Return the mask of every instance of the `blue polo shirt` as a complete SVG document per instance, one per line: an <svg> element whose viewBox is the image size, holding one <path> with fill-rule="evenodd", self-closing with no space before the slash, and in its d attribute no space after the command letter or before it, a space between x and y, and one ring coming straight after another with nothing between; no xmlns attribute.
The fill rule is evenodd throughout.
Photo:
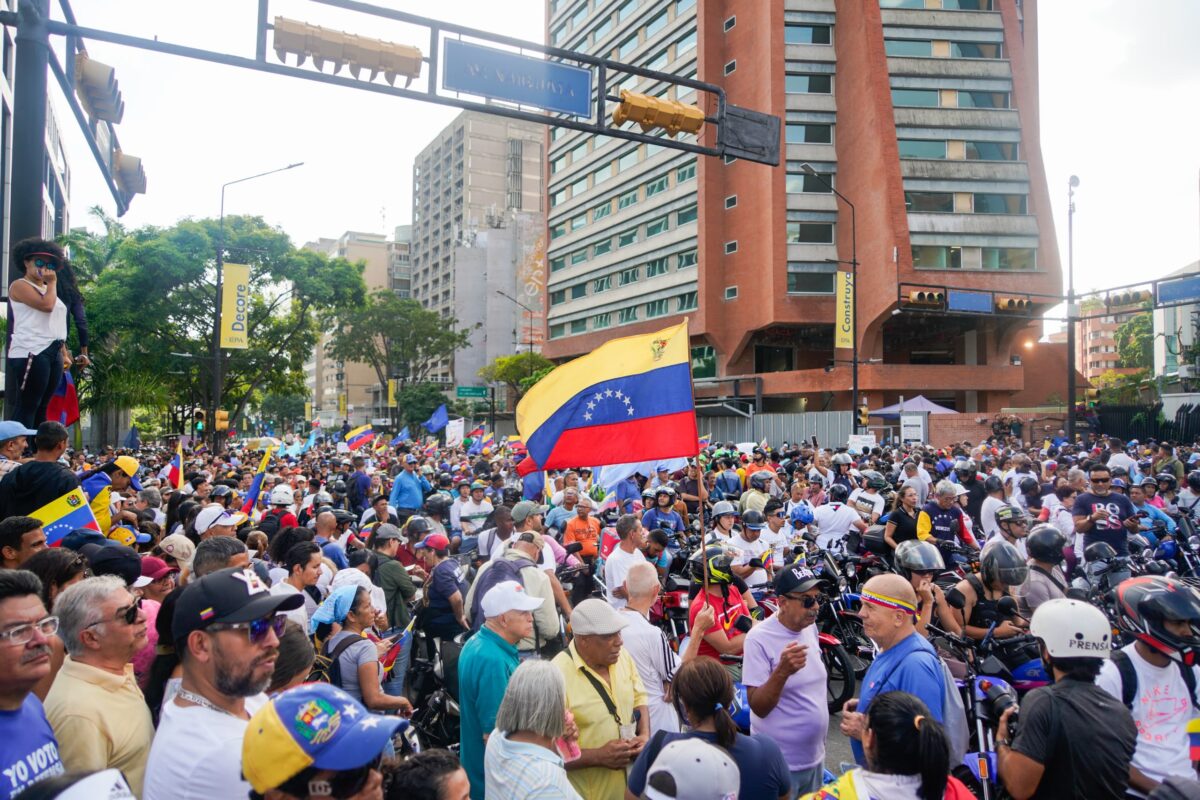
<svg viewBox="0 0 1200 800"><path fill-rule="evenodd" d="M460 708L461 714L460 721L461 761L470 781L472 800L483 800L485 791L484 759L486 748L483 736L493 733L497 713L511 676L519 664L517 647L509 643L485 625L468 640L461 653L458 664Z"/></svg>
<svg viewBox="0 0 1200 800"><path fill-rule="evenodd" d="M926 639L915 632L891 648L876 656L864 676L857 711L863 713L867 711L873 697L884 692L896 690L907 692L919 698L939 722L943 721L944 677L940 661L934 648ZM861 741L851 738L851 744L856 762L862 766L866 766Z"/></svg>

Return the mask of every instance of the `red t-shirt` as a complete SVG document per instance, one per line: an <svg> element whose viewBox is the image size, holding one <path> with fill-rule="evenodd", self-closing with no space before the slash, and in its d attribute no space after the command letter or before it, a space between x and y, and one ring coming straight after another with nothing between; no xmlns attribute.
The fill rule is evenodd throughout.
<svg viewBox="0 0 1200 800"><path fill-rule="evenodd" d="M731 627L741 615L749 617L749 612L738 589L731 585L728 589L728 601L720 595L707 594L702 591L691 602L689 610L689 626L693 636L702 635L723 629L729 637L731 631L738 635L743 635ZM715 623L708 631L699 632L694 629L695 619L706 600L711 604L715 612ZM702 641L699 647L699 655L720 659L722 655L706 641Z"/></svg>

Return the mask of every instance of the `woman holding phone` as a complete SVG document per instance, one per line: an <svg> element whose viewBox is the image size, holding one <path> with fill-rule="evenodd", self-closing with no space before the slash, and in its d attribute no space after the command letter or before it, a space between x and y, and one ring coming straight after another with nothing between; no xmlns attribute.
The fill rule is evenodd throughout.
<svg viewBox="0 0 1200 800"><path fill-rule="evenodd" d="M53 242L36 238L21 240L14 246L11 263L20 276L9 285L8 322L8 353L6 376L8 404L6 418L16 420L33 430L46 419L49 402L61 379L63 370L73 363L66 346L68 311L75 318L81 346L80 364L87 366L87 329L80 294L62 248Z"/></svg>

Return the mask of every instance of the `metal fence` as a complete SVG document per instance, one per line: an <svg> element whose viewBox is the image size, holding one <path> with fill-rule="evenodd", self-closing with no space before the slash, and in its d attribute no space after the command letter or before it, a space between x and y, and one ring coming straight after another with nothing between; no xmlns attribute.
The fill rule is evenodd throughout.
<svg viewBox="0 0 1200 800"><path fill-rule="evenodd" d="M756 414L749 418L734 415L728 416L701 416L697 419L700 435L711 434L714 442L759 442L764 438L774 447L785 441L792 442L811 439L815 435L820 446L845 446L851 431L853 419L851 411L827 411L825 412L777 413Z"/></svg>
<svg viewBox="0 0 1200 800"><path fill-rule="evenodd" d="M1097 409L1100 432L1105 435L1118 437L1125 440L1138 439L1170 440L1190 444L1200 436L1200 405L1186 404L1179 406L1174 416L1170 418L1163 415L1161 402L1151 405L1104 406Z"/></svg>

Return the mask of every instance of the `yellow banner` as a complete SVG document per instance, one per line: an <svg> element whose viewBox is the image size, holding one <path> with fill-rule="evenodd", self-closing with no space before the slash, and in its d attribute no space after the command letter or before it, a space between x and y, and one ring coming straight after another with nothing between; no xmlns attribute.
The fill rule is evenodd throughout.
<svg viewBox="0 0 1200 800"><path fill-rule="evenodd" d="M389 379L388 384L387 405L393 408L396 404L396 385L397 381L394 379Z"/></svg>
<svg viewBox="0 0 1200 800"><path fill-rule="evenodd" d="M248 349L248 319L250 299L250 269L248 265L236 264L223 264L220 347L227 349Z"/></svg>
<svg viewBox="0 0 1200 800"><path fill-rule="evenodd" d="M836 297L835 348L852 348L854 344L854 332L855 328L854 313L854 277L850 272L839 270L836 274Z"/></svg>
<svg viewBox="0 0 1200 800"><path fill-rule="evenodd" d="M304 411L305 421L311 421L312 415L313 405L311 401L307 401L309 402L305 402Z"/></svg>
<svg viewBox="0 0 1200 800"><path fill-rule="evenodd" d="M338 394L338 415L344 419L347 415L347 394L343 392Z"/></svg>

